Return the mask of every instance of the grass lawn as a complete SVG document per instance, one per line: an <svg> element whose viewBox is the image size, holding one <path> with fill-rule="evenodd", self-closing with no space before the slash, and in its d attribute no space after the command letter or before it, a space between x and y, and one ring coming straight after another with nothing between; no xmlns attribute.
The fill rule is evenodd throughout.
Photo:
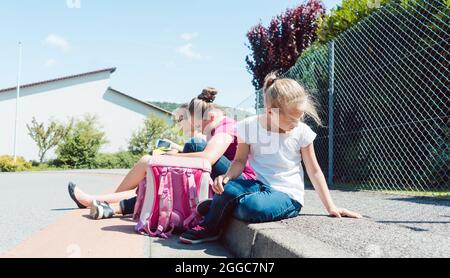
<svg viewBox="0 0 450 278"><path fill-rule="evenodd" d="M446 198L450 199L450 188L446 189L438 189L431 191L422 191L400 190L371 190L358 187L354 185L344 184L334 184L333 189L348 191L356 191L377 192L386 194L401 195L406 196L425 197Z"/></svg>
<svg viewBox="0 0 450 278"><path fill-rule="evenodd" d="M41 164L38 166L33 166L31 170L29 171L33 172L48 171L62 171L69 170L69 168L63 168L59 167L49 166L45 164Z"/></svg>

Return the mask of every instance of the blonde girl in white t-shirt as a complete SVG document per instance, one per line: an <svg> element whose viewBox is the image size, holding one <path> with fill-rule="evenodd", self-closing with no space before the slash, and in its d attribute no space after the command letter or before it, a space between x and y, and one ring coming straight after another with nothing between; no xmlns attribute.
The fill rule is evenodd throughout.
<svg viewBox="0 0 450 278"><path fill-rule="evenodd" d="M263 90L265 97L265 113L259 116L251 117L237 124L237 130L239 143L235 159L226 174L215 179L213 189L216 194L202 223L193 229L186 232L179 239L185 243L198 243L216 240L220 237L220 232L228 219L233 216L240 220L253 223L276 221L298 216L304 204L304 174L301 162L303 161L309 177L316 191L330 216L335 217L342 217L361 218L360 214L345 209L339 208L334 204L329 192L325 178L316 158L313 142L317 135L303 121L306 115L320 124L320 120L313 101L302 86L294 80L285 78L281 79L274 74L270 74L266 78ZM236 179L242 172L248 160L257 176L255 180L248 180Z"/></svg>

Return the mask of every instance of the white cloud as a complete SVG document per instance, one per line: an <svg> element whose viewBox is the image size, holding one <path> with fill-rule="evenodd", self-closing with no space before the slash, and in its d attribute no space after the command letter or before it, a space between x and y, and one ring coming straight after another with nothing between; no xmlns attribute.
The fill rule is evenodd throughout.
<svg viewBox="0 0 450 278"><path fill-rule="evenodd" d="M68 52L70 49L70 45L67 40L63 37L53 34L49 34L45 40L45 44L51 46L58 48L62 51L64 52Z"/></svg>
<svg viewBox="0 0 450 278"><path fill-rule="evenodd" d="M193 59L197 59L197 60L202 58L202 56L201 54L194 51L192 42L177 48L177 52L182 55L188 58Z"/></svg>
<svg viewBox="0 0 450 278"><path fill-rule="evenodd" d="M80 9L81 7L81 0L66 0L66 4L69 9Z"/></svg>
<svg viewBox="0 0 450 278"><path fill-rule="evenodd" d="M191 41L195 38L198 37L198 33L194 32L196 33L185 33L181 35L181 38L186 41Z"/></svg>
<svg viewBox="0 0 450 278"><path fill-rule="evenodd" d="M56 65L57 63L58 62L54 59L50 59L46 61L44 65L46 66L44 67L52 67Z"/></svg>
<svg viewBox="0 0 450 278"><path fill-rule="evenodd" d="M181 39L187 42L183 45L177 48L176 51L180 54L190 59L194 59L197 60L202 59L202 55L194 50L194 44L191 42L200 35L196 32L192 33L185 33L181 35Z"/></svg>

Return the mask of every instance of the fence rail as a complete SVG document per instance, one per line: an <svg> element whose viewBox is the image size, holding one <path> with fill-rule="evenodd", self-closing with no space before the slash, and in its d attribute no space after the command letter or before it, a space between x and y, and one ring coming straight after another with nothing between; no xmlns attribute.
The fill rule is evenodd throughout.
<svg viewBox="0 0 450 278"><path fill-rule="evenodd" d="M449 25L450 9L445 0L411 0L407 1L395 1L379 9L328 44L307 51L285 75L302 83L315 97L321 109L324 126L320 127L310 123L319 135L316 144L317 155L324 173L329 173L329 184L340 184L374 190L406 190L419 191L450 190L449 175L449 76L449 60L450 56L449 39Z"/></svg>

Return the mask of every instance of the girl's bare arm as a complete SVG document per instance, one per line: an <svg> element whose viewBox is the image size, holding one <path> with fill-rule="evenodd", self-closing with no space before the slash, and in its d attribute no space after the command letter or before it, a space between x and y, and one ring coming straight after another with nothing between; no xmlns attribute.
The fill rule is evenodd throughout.
<svg viewBox="0 0 450 278"><path fill-rule="evenodd" d="M224 190L224 186L229 180L234 179L238 177L242 174L247 162L248 156L250 149L250 145L243 143L239 143L237 149L236 153L235 158L226 174L218 177L214 180L213 191L218 194L222 194Z"/></svg>
<svg viewBox="0 0 450 278"><path fill-rule="evenodd" d="M208 143L206 147L202 152L190 153L169 153L169 155L172 155L184 157L195 157L202 158L206 159L213 165L222 157L230 145L233 141L233 137L231 135L224 133L220 133L213 136Z"/></svg>
<svg viewBox="0 0 450 278"><path fill-rule="evenodd" d="M341 217L362 218L362 216L358 213L350 211L346 209L340 209L336 207L331 197L327 184L326 180L318 162L315 153L313 144L308 146L301 149L301 153L303 161L309 177L314 187L326 209L331 216L336 217Z"/></svg>

